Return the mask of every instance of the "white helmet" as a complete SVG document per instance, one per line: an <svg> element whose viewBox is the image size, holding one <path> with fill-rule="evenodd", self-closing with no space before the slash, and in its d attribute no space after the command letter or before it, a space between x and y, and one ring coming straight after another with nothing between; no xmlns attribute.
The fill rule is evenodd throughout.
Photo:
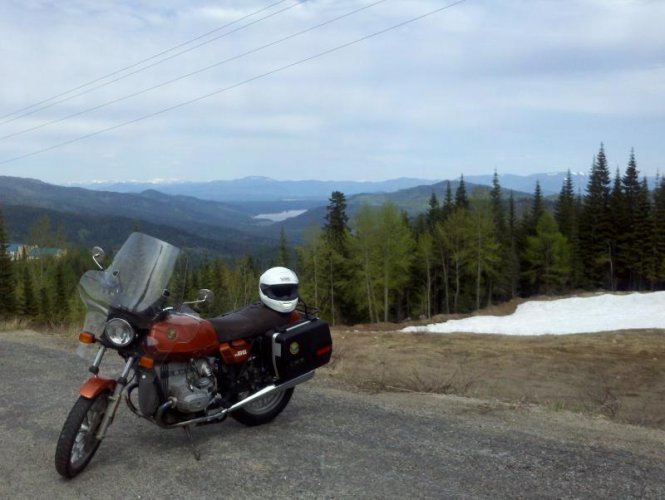
<svg viewBox="0 0 665 500"><path fill-rule="evenodd" d="M292 271L284 267L272 267L262 274L259 280L259 295L263 304L276 311L282 313L289 313L295 310L298 300L298 287L299 281L296 274Z"/></svg>

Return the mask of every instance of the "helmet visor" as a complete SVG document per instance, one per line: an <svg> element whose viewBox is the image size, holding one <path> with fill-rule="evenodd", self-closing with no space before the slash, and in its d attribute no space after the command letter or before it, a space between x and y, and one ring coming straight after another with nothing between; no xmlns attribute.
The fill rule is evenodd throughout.
<svg viewBox="0 0 665 500"><path fill-rule="evenodd" d="M272 299L282 301L293 300L298 298L298 284L281 284L271 285L261 284L261 290L263 294Z"/></svg>

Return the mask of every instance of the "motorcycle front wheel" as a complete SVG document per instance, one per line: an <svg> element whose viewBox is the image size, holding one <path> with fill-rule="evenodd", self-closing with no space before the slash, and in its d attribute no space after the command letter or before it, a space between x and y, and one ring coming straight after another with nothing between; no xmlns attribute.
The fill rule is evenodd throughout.
<svg viewBox="0 0 665 500"><path fill-rule="evenodd" d="M269 422L282 412L289 402L295 389L291 388L283 391L277 392L257 400L231 413L231 417L243 424L249 426L254 426L263 424ZM240 397L249 396L247 394Z"/></svg>
<svg viewBox="0 0 665 500"><path fill-rule="evenodd" d="M73 478L85 468L96 452L101 442L96 435L108 405L109 392L103 392L92 398L79 397L69 414L64 424L57 444L55 456L55 466L59 474L66 478Z"/></svg>

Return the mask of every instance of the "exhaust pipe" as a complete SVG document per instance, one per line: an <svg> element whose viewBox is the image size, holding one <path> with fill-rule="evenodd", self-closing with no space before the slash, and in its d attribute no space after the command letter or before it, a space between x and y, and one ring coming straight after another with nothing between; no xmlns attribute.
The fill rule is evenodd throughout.
<svg viewBox="0 0 665 500"><path fill-rule="evenodd" d="M271 385L264 388L242 400L236 403L224 411L228 412L232 412L245 406L259 399L272 394L275 392L289 389L309 380L314 377L314 370L305 374L278 385Z"/></svg>
<svg viewBox="0 0 665 500"><path fill-rule="evenodd" d="M225 418L228 414L245 406L261 398L271 395L276 392L286 390L292 388L313 378L315 372L311 371L298 377L277 385L273 384L264 388L231 406L231 407L220 410L214 414L168 425L163 422L163 415L166 410L174 406L176 402L174 398L170 398L167 402L160 406L155 417L155 421L160 427L169 428L173 428L210 423Z"/></svg>

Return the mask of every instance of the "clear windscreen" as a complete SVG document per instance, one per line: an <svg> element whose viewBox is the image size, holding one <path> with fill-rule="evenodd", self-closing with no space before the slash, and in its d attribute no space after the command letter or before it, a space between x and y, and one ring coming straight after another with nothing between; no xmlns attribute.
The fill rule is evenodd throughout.
<svg viewBox="0 0 665 500"><path fill-rule="evenodd" d="M98 335L102 333L104 324L111 309L117 309L140 315L153 312L154 308L162 298L164 290L171 284L180 251L177 247L142 233L132 233L117 253L110 266L105 271L89 271L84 274L79 282L80 295L87 308L84 330Z"/></svg>

